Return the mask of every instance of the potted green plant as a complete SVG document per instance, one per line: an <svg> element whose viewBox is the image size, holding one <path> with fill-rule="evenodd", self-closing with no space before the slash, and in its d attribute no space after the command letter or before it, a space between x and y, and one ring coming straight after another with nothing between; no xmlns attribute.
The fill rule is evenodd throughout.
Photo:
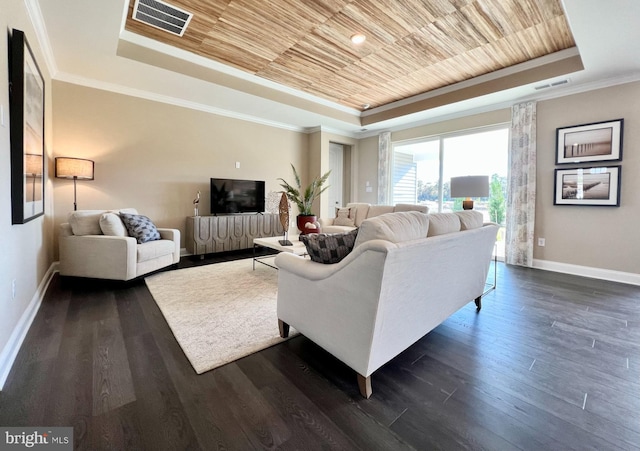
<svg viewBox="0 0 640 451"><path fill-rule="evenodd" d="M297 205L299 212L297 219L297 224L298 228L302 234L317 232L319 228L316 215L312 213L312 205L315 199L319 197L329 186L324 186L328 178L331 171L327 171L324 175L315 177L309 185L303 190L300 177L295 167L291 164L293 171L296 186L291 185L280 177L278 180L282 181L282 186L286 195L289 200ZM310 228L307 224L311 224Z"/></svg>

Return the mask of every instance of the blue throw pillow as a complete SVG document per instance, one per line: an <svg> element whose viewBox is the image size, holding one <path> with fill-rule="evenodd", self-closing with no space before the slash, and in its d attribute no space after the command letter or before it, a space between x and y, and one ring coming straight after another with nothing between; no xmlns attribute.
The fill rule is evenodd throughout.
<svg viewBox="0 0 640 451"><path fill-rule="evenodd" d="M141 215L137 215L124 213L120 213L120 217L126 228L130 236L136 238L137 242L140 244L147 242L162 239L156 227L148 217Z"/></svg>

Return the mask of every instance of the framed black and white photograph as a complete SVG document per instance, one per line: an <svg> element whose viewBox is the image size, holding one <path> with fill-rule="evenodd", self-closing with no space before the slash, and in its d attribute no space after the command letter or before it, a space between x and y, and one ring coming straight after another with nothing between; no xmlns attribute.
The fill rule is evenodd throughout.
<svg viewBox="0 0 640 451"><path fill-rule="evenodd" d="M607 167L592 167L555 170L555 188L554 205L616 206L620 205L621 166L609 166Z"/></svg>
<svg viewBox="0 0 640 451"><path fill-rule="evenodd" d="M581 163L604 161L622 161L623 118L609 121L565 127L556 129L556 164Z"/></svg>
<svg viewBox="0 0 640 451"><path fill-rule="evenodd" d="M12 224L23 224L44 214L45 164L44 133L44 80L23 31L13 29L10 39L9 63L10 105L11 178Z"/></svg>

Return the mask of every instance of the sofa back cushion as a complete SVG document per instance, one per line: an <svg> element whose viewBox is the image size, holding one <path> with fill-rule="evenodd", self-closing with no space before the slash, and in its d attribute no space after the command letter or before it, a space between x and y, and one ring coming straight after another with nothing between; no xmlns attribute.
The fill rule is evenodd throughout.
<svg viewBox="0 0 640 451"><path fill-rule="evenodd" d="M434 213L428 215L429 221L429 226L428 235L429 237L434 236L457 232L461 230L461 222L459 216L454 213Z"/></svg>
<svg viewBox="0 0 640 451"><path fill-rule="evenodd" d="M425 205L409 204L405 204L399 203L401 204L396 204L393 211L396 212L413 211L417 211L426 214L429 212L429 208Z"/></svg>
<svg viewBox="0 0 640 451"><path fill-rule="evenodd" d="M68 221L71 227L73 234L77 236L92 235L98 235L102 234L99 222L100 218L104 211L90 210L80 210L69 214Z"/></svg>
<svg viewBox="0 0 640 451"><path fill-rule="evenodd" d="M418 239L426 237L430 226L429 224L428 215L418 212L398 212L396 213L388 213L365 220L361 225L355 243L355 247L369 240L380 239L396 243Z"/></svg>
<svg viewBox="0 0 640 451"><path fill-rule="evenodd" d="M385 205L371 205L368 212L367 219L382 215L383 214L390 213L394 212L394 208L393 206Z"/></svg>
<svg viewBox="0 0 640 451"><path fill-rule="evenodd" d="M109 212L117 213L120 212L124 212L132 214L137 214L136 210L132 208L128 208L117 211L93 210L80 210L69 213L68 218L68 223L70 224L73 234L77 236L92 235L99 235L103 234L100 224L100 220L103 214Z"/></svg>
<svg viewBox="0 0 640 451"><path fill-rule="evenodd" d="M459 219L461 225L460 230L468 230L478 228L483 226L484 220L483 214L478 211L472 210L466 210L464 211L459 211L455 212Z"/></svg>

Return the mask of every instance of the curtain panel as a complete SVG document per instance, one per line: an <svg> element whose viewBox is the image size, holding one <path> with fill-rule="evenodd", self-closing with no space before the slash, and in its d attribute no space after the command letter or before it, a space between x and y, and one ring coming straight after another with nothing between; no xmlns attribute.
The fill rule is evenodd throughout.
<svg viewBox="0 0 640 451"><path fill-rule="evenodd" d="M378 194L377 203L380 205L388 205L389 201L391 161L391 132L384 132L379 135L378 151L379 155L378 162Z"/></svg>
<svg viewBox="0 0 640 451"><path fill-rule="evenodd" d="M506 218L506 248L505 263L510 264L532 267L533 260L536 190L536 102L528 102L512 106L511 141L509 152L509 167Z"/></svg>

